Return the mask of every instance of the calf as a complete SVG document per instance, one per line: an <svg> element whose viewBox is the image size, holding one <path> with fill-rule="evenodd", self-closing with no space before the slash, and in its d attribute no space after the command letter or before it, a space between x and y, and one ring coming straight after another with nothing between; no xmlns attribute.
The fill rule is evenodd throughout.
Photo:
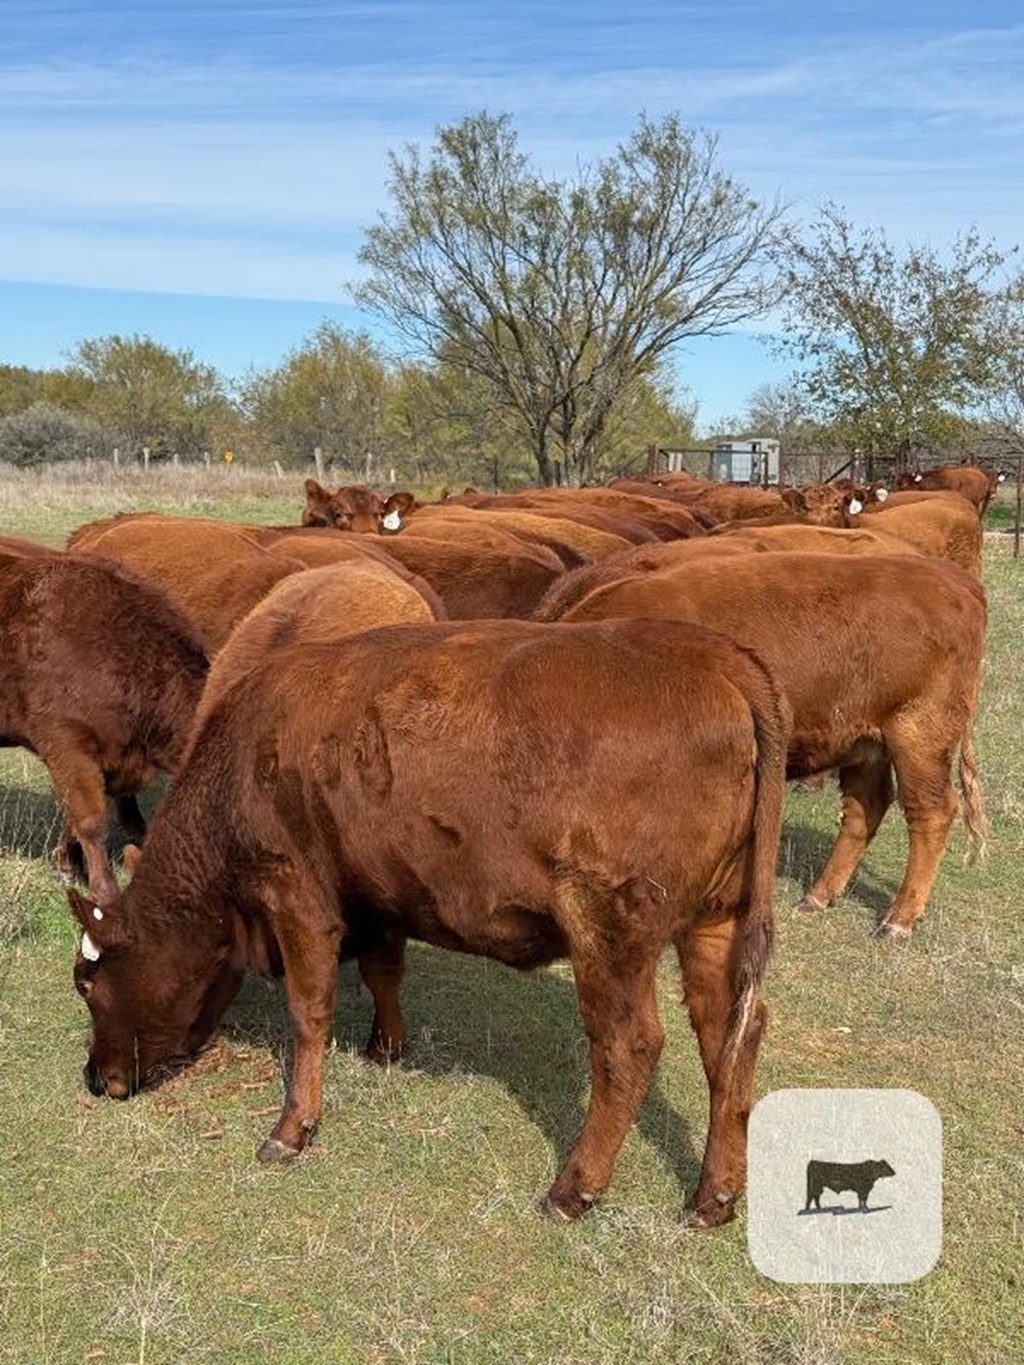
<svg viewBox="0 0 1024 1365"><path fill-rule="evenodd" d="M332 490L325 489L316 481L310 478L305 481L306 504L302 514L302 524L308 526L327 526L337 530L366 534L382 534L399 530L403 519L415 506L415 497L407 492L395 492L384 498L366 486L341 486Z"/></svg>
<svg viewBox="0 0 1024 1365"><path fill-rule="evenodd" d="M980 518L984 514L992 497L1004 476L980 467L968 465L946 465L918 472L905 471L899 478L897 487L901 490L934 491L951 491L962 497L974 507Z"/></svg>
<svg viewBox="0 0 1024 1365"><path fill-rule="evenodd" d="M547 1208L569 1219L584 1212L605 1187L652 1076L664 1040L654 992L662 949L674 944L710 1090L710 1128L694 1210L703 1225L727 1222L744 1183L746 1121L765 1010L760 993L772 932L771 896L779 835L788 715L776 685L757 658L714 633L676 623L615 623L584 627L506 622L389 627L340 642L283 649L241 680L210 712L156 821L132 881L120 898L96 905L70 895L83 935L74 976L93 1017L87 1080L93 1092L124 1098L172 1058L193 1054L211 1033L248 967L282 971L298 1044L282 1115L259 1153L268 1162L298 1155L320 1119L323 1052L331 1023L338 956L357 955L377 1005L370 1048L376 1057L393 1054L405 1035L396 994L407 935L528 970L565 956L571 960L590 1051L592 1090L584 1127L547 1197ZM580 725L566 724L566 695L587 717Z"/></svg>
<svg viewBox="0 0 1024 1365"><path fill-rule="evenodd" d="M598 588L564 613L562 619L586 621L631 618L686 620L719 629L765 658L789 699L794 715L788 775L803 778L838 766L843 803L840 833L824 869L808 890L801 908L820 912L843 893L895 795L891 774L894 767L909 834L908 862L902 884L878 933L906 937L924 910L958 805L950 779L957 750L965 819L973 848L983 845L985 828L972 731L980 681L986 614L984 591L973 577L928 556L840 556L789 552L742 555L725 560L697 558L684 567L625 578Z"/></svg>
<svg viewBox="0 0 1024 1365"><path fill-rule="evenodd" d="M67 871L75 871L83 855L90 891L99 897L117 891L108 856L106 794L114 796L132 837L140 838L144 830L134 796L157 771L174 772L180 760L207 670L206 655L190 627L158 589L112 567L83 558L54 552L27 556L0 553L0 745L21 745L35 752L44 763L71 825L57 852Z"/></svg>

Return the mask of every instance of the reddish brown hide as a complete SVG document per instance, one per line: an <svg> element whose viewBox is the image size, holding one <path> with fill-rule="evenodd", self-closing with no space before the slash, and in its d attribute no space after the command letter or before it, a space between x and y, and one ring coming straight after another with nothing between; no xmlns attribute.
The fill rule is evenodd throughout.
<svg viewBox="0 0 1024 1365"><path fill-rule="evenodd" d="M81 857L93 896L109 899L117 892L107 850L107 794L114 796L130 837L141 839L144 829L134 796L157 771L174 772L180 760L207 669L206 657L188 625L159 590L111 567L71 555L50 552L28 555L0 553L0 745L22 745L41 757L71 826L57 852L64 871L78 874Z"/></svg>
<svg viewBox="0 0 1024 1365"><path fill-rule="evenodd" d="M336 530L367 534L383 534L396 531L400 528L403 519L415 505L415 497L407 492L395 492L385 498L366 486L341 486L329 491L311 478L305 482L306 503L301 520L304 526L327 526Z"/></svg>
<svg viewBox="0 0 1024 1365"><path fill-rule="evenodd" d="M822 910L843 893L894 797L891 770L895 770L909 833L909 854L905 877L879 932L906 937L925 907L958 805L950 778L957 749L965 818L973 843L983 844L985 826L971 729L979 687L986 615L983 589L971 576L927 556L840 557L791 552L741 556L724 561L696 560L688 566L632 578L598 588L565 614L565 619L587 621L629 617L681 619L713 626L761 655L778 679L795 713L788 774L797 778L838 766L843 800L842 829L827 864L806 895L804 909Z"/></svg>
<svg viewBox="0 0 1024 1365"><path fill-rule="evenodd" d="M377 1006L369 1050L379 1057L397 1052L405 1036L396 994L407 935L528 970L568 956L590 1045L592 1091L584 1127L548 1195L548 1209L569 1218L582 1213L605 1188L653 1072L664 1039L654 994L662 949L674 944L710 1090L710 1128L695 1205L699 1222L727 1221L744 1184L746 1120L765 1013L760 991L771 939L771 897L779 833L788 719L784 702L763 665L719 635L676 623L615 623L581 627L492 622L387 628L327 646L292 646L246 676L210 714L155 824L133 881L98 921L80 898L71 899L96 961L78 955L75 981L91 1008L93 1032L87 1075L92 1090L123 1097L168 1059L195 1051L208 1037L248 966L283 970L297 1047L284 1110L261 1154L267 1161L293 1156L306 1145L321 1115L322 1056L331 1023L338 956L357 955ZM585 724L565 724L567 694L585 710Z"/></svg>
<svg viewBox="0 0 1024 1365"><path fill-rule="evenodd" d="M900 490L933 491L951 491L962 497L974 507L979 517L983 516L999 483L999 475L993 471L970 465L963 466L948 465L917 472L906 471L900 477L897 485Z"/></svg>
<svg viewBox="0 0 1024 1365"><path fill-rule="evenodd" d="M909 491L892 494L882 503L868 504L857 521L858 526L894 535L927 553L947 560L980 578L982 566L983 533L980 521L968 502L955 493Z"/></svg>

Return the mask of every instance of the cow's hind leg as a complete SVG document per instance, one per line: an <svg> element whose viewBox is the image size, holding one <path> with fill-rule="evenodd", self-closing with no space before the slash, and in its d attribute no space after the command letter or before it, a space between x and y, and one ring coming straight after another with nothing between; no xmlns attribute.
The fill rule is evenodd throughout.
<svg viewBox="0 0 1024 1365"><path fill-rule="evenodd" d="M576 1142L544 1202L547 1211L572 1219L584 1212L608 1185L618 1153L643 1101L663 1045L664 1033L656 1010L655 985L658 954L656 945L633 946L618 942L613 956L601 945L588 945L588 951L573 952L572 959L582 1016L590 1045L591 1093L584 1124Z"/></svg>
<svg viewBox="0 0 1024 1365"><path fill-rule="evenodd" d="M739 929L737 920L728 920L696 925L677 940L686 1000L710 1091L710 1123L699 1185L689 1204L696 1222L702 1226L716 1226L734 1217L735 1202L745 1187L747 1122L751 1106L756 1057L768 1014L759 994L747 998L740 993L735 982L735 950Z"/></svg>
<svg viewBox="0 0 1024 1365"><path fill-rule="evenodd" d="M407 1035L400 1003L400 988L404 969L405 939L399 936L387 936L371 949L359 954L358 963L361 976L373 998L375 1011L365 1055L371 1060L383 1065L400 1057L404 1049Z"/></svg>
<svg viewBox="0 0 1024 1365"><path fill-rule="evenodd" d="M897 776L900 801L907 821L909 846L906 871L892 906L876 931L881 935L907 937L926 906L958 807L951 779L955 741L940 747L935 736L920 726L909 724L897 732L890 745Z"/></svg>
<svg viewBox="0 0 1024 1365"><path fill-rule="evenodd" d="M868 844L874 836L895 796L890 760L880 746L872 746L872 752L862 760L841 768L839 777L842 800L841 831L825 866L797 908L808 911L822 911L845 891Z"/></svg>
<svg viewBox="0 0 1024 1365"><path fill-rule="evenodd" d="M312 880L293 871L288 878L263 889L282 960L288 1005L295 1032L294 1062L283 1109L277 1124L257 1154L263 1162L281 1161L298 1155L312 1137L322 1112L323 1059L333 1014L338 955L343 929L340 918Z"/></svg>

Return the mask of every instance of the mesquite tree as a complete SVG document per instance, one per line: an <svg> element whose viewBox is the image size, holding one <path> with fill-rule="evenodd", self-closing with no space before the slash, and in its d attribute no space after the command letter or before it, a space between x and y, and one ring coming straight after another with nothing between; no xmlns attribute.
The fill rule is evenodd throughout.
<svg viewBox="0 0 1024 1365"><path fill-rule="evenodd" d="M716 139L684 128L676 116L654 123L645 118L617 152L565 180L548 179L530 165L509 116L480 113L440 130L429 157L414 146L390 157L392 206L368 231L359 256L369 275L356 290L357 301L380 314L424 355L467 369L487 383L496 411L529 441L542 483L586 478L609 417L674 344L688 336L719 333L765 311L772 292L761 271L778 230L780 207L760 205L718 168Z"/></svg>

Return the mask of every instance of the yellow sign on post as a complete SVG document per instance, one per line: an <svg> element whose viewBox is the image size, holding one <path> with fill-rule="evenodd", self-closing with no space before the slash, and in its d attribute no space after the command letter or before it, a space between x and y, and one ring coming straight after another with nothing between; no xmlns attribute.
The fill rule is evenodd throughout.
<svg viewBox="0 0 1024 1365"><path fill-rule="evenodd" d="M223 462L227 465L232 465L235 459L234 453L230 450L225 450L223 454Z"/></svg>

